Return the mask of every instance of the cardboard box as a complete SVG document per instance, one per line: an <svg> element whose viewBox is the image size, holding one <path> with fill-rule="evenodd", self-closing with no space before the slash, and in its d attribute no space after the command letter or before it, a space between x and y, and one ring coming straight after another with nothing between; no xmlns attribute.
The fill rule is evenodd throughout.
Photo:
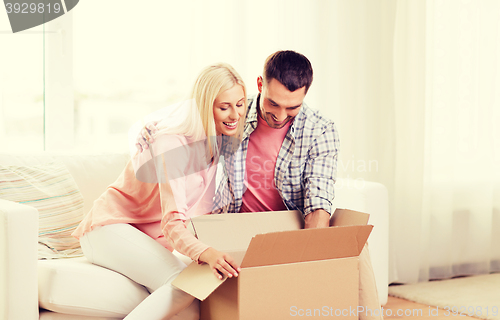
<svg viewBox="0 0 500 320"><path fill-rule="evenodd" d="M242 269L237 278L217 279L213 274L208 265L192 263L174 280L173 285L202 300L201 307L201 320L245 320L288 319L303 316L310 318L330 316L340 316L344 319L359 319L357 314L359 277L358 257L373 227L367 224L369 215L364 213L343 209L337 209L331 220L331 228L311 229L303 229L302 215L297 211L287 211L199 216L192 220L192 231L203 242L221 251L230 253L240 264Z"/></svg>

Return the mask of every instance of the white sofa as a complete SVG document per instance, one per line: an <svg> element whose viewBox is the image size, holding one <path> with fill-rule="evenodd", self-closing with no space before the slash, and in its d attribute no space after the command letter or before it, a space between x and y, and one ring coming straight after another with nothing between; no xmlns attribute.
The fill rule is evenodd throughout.
<svg viewBox="0 0 500 320"><path fill-rule="evenodd" d="M40 319L44 320L59 319L71 320L88 319L121 319L149 294L146 290L120 274L88 263L84 257L52 260L37 260L38 211L32 207L0 199L0 320L29 320ZM388 197L386 188L380 184L366 181L337 179L335 206L370 213L370 221L375 227L368 240L381 303L387 303L388 286ZM99 154L93 155L48 153L25 155L0 154L0 165L35 165L55 161L63 162L73 177L84 199L84 213L89 212L93 202L119 175L129 158L128 154ZM53 311L39 310L39 306Z"/></svg>

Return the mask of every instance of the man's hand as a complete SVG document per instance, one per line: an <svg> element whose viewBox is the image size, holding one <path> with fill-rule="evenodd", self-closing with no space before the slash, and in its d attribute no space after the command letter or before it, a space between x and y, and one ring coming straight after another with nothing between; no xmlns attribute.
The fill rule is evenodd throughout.
<svg viewBox="0 0 500 320"><path fill-rule="evenodd" d="M222 275L229 277L229 278L238 276L238 272L241 270L239 266L232 258L229 254L221 252L211 247L204 251L203 251L199 258L199 260L208 264L209 264L214 274L218 279L222 279Z"/></svg>
<svg viewBox="0 0 500 320"><path fill-rule="evenodd" d="M149 148L149 146L148 142L153 144L154 140L153 135L157 133L159 129L155 126L159 123L156 121L147 122L137 136L136 141L136 146L138 150L139 153Z"/></svg>
<svg viewBox="0 0 500 320"><path fill-rule="evenodd" d="M329 213L324 210L320 209L318 209L306 215L305 220L305 229L312 228L320 228L329 227L330 215Z"/></svg>

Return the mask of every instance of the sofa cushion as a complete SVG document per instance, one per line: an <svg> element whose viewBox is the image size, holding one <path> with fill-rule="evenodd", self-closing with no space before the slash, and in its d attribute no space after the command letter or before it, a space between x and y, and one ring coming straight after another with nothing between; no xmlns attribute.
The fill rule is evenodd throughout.
<svg viewBox="0 0 500 320"><path fill-rule="evenodd" d="M102 267L91 264L85 257L49 260L39 260L38 265L39 304L41 308L61 313L87 316L108 317L124 317L150 294L145 288L126 277L118 273Z"/></svg>
<svg viewBox="0 0 500 320"><path fill-rule="evenodd" d="M98 317L79 315L74 315L59 313L54 312L41 309L39 313L39 320L121 320L124 318L122 317Z"/></svg>
<svg viewBox="0 0 500 320"><path fill-rule="evenodd" d="M39 251L39 258L46 258L74 256L82 255L78 240L70 235L80 222L83 216L83 198L71 175L62 163L54 162L40 165L28 166L8 166L0 165L0 198L34 207L39 211L39 225L38 240L41 245Z"/></svg>
<svg viewBox="0 0 500 320"><path fill-rule="evenodd" d="M83 211L86 215L90 210L94 201L105 191L106 187L115 181L123 170L130 158L128 152L116 154L112 153L86 154L75 152L62 152L43 152L32 154L14 154L0 153L0 164L5 165L18 165L27 166L38 165L58 161L64 163L75 181L84 199L84 206Z"/></svg>

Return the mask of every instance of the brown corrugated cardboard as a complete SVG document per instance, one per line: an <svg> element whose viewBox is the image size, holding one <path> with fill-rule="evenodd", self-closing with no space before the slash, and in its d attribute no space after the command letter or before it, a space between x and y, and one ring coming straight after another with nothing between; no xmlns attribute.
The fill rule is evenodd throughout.
<svg viewBox="0 0 500 320"><path fill-rule="evenodd" d="M313 229L306 229L274 233L260 234L256 235L252 240L245 254L241 267L250 267L312 261L358 256L366 241L371 230L370 226L342 226L344 227ZM323 244L339 244L333 247Z"/></svg>
<svg viewBox="0 0 500 320"><path fill-rule="evenodd" d="M297 211L277 211L275 212L265 212L247 213L212 215L206 215L197 217L192 220L190 226L195 235L206 244L224 252L229 251L245 251L254 235L289 230L297 230L303 228L303 220L301 214Z"/></svg>
<svg viewBox="0 0 500 320"><path fill-rule="evenodd" d="M330 226L340 226L361 225L367 225L369 218L369 214L351 210L345 209L336 209L333 215L330 220Z"/></svg>
<svg viewBox="0 0 500 320"><path fill-rule="evenodd" d="M192 219L190 227L192 232L204 243L221 251L229 253L238 264L241 264L245 252L254 235L272 232L290 230L297 230L303 228L303 220L299 211L278 211L276 212L269 212L247 213L216 215L210 215L200 216ZM173 282L172 284L199 299L203 301L220 285L227 279L220 280L216 278L208 265L204 264L191 263Z"/></svg>
<svg viewBox="0 0 500 320"><path fill-rule="evenodd" d="M229 252L239 262L243 256L242 269L237 278L218 280L207 265L190 264L174 281L173 285L189 293L203 301L201 307L202 311L201 320L286 319L302 315L312 317L334 316L340 311L343 317L357 320L357 314L353 313L358 303L358 257L373 227L367 226L368 214L338 208L331 221L331 228L301 230L303 223L299 212L291 211L205 216L193 219L193 229L200 240L221 251Z"/></svg>

